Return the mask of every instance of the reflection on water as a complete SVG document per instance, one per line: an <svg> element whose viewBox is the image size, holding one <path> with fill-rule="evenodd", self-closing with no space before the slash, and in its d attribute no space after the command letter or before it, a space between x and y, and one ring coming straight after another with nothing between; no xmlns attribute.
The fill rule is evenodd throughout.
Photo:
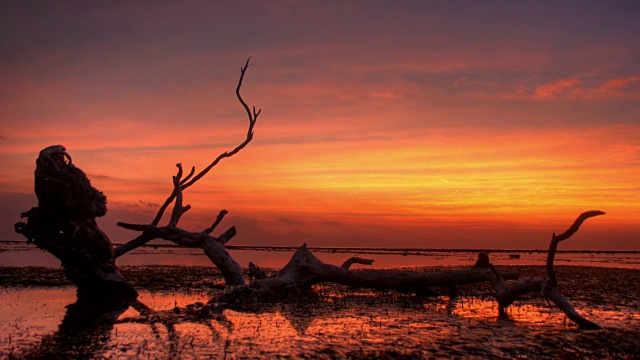
<svg viewBox="0 0 640 360"><path fill-rule="evenodd" d="M100 324L99 329L87 325L86 342L80 337L69 348L81 355L85 346L94 356L109 358L218 358L229 357L244 358L288 356L298 356L332 358L383 350L409 354L418 352L423 355L450 356L487 356L510 357L525 355L532 356L550 346L555 341L561 344L580 336L558 310L548 308L542 299L533 299L509 308L512 321L498 321L495 300L467 297L430 299L392 293L360 291L344 293L327 293L313 301L267 305L251 313L228 310L189 321L139 321L141 311L132 308L114 313L110 324ZM65 306L75 301L74 287L56 288L7 288L0 291L0 357L23 354L38 355L44 349L57 346L65 349L64 331L58 327L64 318L68 322ZM640 312L636 302L628 306L590 307L584 302L574 303L585 315L609 329L640 329ZM182 308L198 301L207 303L212 294L203 290L190 293L172 292L141 292L139 300L149 308L169 314L176 305Z"/></svg>
<svg viewBox="0 0 640 360"><path fill-rule="evenodd" d="M352 253L348 254L340 253L314 252L325 263L340 264L348 257L357 256L374 259L376 267L423 266L467 266L476 262L478 249L465 251L424 250L420 255L402 255L385 253L367 254ZM211 262L201 249L166 247L146 247L137 249L116 260L119 265L179 265L210 266ZM561 251L556 254L555 265L589 266L640 269L640 252L592 252L578 253ZM34 246L25 242L14 242L8 243L0 242L0 264L7 266L44 266L57 267L61 263L50 254L38 249ZM263 267L280 268L285 265L294 252L279 251L229 250L230 254L241 264L246 265L251 261ZM515 250L511 252L491 252L491 262L496 265L546 265L546 252L535 252L524 250ZM520 255L517 259L509 257L513 253Z"/></svg>

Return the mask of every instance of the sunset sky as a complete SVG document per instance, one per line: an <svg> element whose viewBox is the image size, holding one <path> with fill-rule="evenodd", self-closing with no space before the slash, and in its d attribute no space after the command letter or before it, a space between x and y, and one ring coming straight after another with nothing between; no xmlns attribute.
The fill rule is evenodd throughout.
<svg viewBox="0 0 640 360"><path fill-rule="evenodd" d="M32 187L37 152L49 145L62 144L108 200L109 213L98 221L114 242L125 242L138 234L115 227L117 221L148 223L169 193L176 162L200 170L221 153L243 141L249 120L234 95L242 64L253 57L241 91L247 103L262 109L252 142L240 154L225 160L185 194L185 203L193 205L180 224L190 231L207 227L222 208L230 211L219 231L235 224L239 233L232 244L416 247L457 248L546 248L552 233L564 231L582 211L598 209L608 214L587 221L577 235L560 246L565 249L640 249L640 1L297 1L93 2L5 1L0 4L0 239L21 239L12 229L21 212L38 205Z"/></svg>

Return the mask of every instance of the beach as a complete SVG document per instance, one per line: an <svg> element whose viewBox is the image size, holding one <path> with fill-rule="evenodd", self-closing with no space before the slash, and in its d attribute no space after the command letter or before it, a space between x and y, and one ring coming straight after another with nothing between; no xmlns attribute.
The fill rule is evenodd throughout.
<svg viewBox="0 0 640 360"><path fill-rule="evenodd" d="M423 297L405 293L350 288L331 284L316 285L309 294L275 303L261 305L241 310L223 310L218 313L199 313L198 302L205 303L222 295L227 290L216 268L201 266L122 266L122 273L140 293L139 302L152 309L155 317L144 316L132 306L120 312L96 329L71 338L67 336L74 316L66 307L75 302L75 288L66 280L59 268L2 266L0 270L0 319L0 357L17 358L65 358L69 357L144 359L195 358L412 358L583 358L635 358L640 351L640 270L615 268L576 266L556 266L559 282L558 288L582 315L603 326L606 330L592 331L578 330L558 309L550 307L538 294L525 297L509 308L510 320L499 320L493 288L488 284L473 284L458 287L458 297L450 298L447 289L433 288L443 295L436 297ZM545 269L541 266L501 266L500 270L521 272L521 278L544 277ZM428 272L462 268L457 267L415 267L402 270ZM172 316L177 306L183 312Z"/></svg>

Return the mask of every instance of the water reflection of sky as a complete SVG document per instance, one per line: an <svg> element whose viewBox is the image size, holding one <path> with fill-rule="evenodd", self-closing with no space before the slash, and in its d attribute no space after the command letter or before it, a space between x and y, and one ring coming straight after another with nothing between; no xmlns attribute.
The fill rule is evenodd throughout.
<svg viewBox="0 0 640 360"><path fill-rule="evenodd" d="M342 357L354 351L377 351L385 349L401 352L427 351L440 356L470 355L487 356L510 356L540 345L536 338L551 333L566 340L575 335L572 327L558 310L548 308L542 299L534 299L518 303L508 310L514 322L498 321L495 300L468 297L425 299L402 295L378 296L373 292L362 291L339 294L327 294L318 301L274 304L252 313L227 310L198 322L179 322L170 329L168 323L126 323L128 319L139 318L139 312L130 308L119 316L119 321L110 332L100 356L132 358L165 358L176 355L182 358L221 357L226 353L238 358L253 357L299 356L318 357ZM0 291L0 357L39 346L43 338L55 332L65 313L65 306L75 301L74 287L56 288L7 288ZM640 311L637 306L591 306L582 300L573 304L580 312L609 329L640 328ZM140 301L154 310L170 310L176 305L183 307L197 301L206 302L211 295L204 290L188 294L177 292L141 292Z"/></svg>
<svg viewBox="0 0 640 360"><path fill-rule="evenodd" d="M443 252L439 251L420 255L357 254L331 253L317 252L313 253L326 263L339 264L351 256L359 256L375 260L374 267L425 266L448 266L469 265L474 263L477 257L477 250L469 250L469 252ZM211 262L201 249L148 247L137 249L117 259L118 265L187 265L210 266ZM605 253L601 252L587 253L568 253L558 252L554 261L556 265L590 266L640 269L640 253ZM8 245L0 243L0 264L7 266L44 266L57 267L61 263L51 255L37 248L33 245L23 244L18 245L14 244ZM241 265L246 266L251 261L263 267L282 268L292 256L292 252L277 251L231 250L230 253ZM511 252L496 252L490 254L493 263L497 265L544 265L546 261L546 253L542 253L513 250L521 256L518 260L510 258Z"/></svg>

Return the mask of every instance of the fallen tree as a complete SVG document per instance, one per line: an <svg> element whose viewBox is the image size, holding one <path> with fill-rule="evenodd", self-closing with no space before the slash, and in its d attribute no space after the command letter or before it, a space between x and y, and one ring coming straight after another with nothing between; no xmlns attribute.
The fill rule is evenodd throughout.
<svg viewBox="0 0 640 360"><path fill-rule="evenodd" d="M308 291L312 285L328 282L358 288L384 289L415 293L421 295L440 295L429 288L436 286L449 288L459 285L492 281L494 274L488 269L478 267L470 269L428 273L416 273L410 272L378 270L356 271L350 270L349 266L353 263L371 264L372 260L353 258L349 259L341 266L326 264L313 255L304 243L294 254L288 264L278 272L275 277L258 279L246 285L235 287L220 299L212 299L211 303L222 302L231 306L250 303L275 301L285 299L291 295ZM518 279L518 273L506 273L501 276L509 279Z"/></svg>

